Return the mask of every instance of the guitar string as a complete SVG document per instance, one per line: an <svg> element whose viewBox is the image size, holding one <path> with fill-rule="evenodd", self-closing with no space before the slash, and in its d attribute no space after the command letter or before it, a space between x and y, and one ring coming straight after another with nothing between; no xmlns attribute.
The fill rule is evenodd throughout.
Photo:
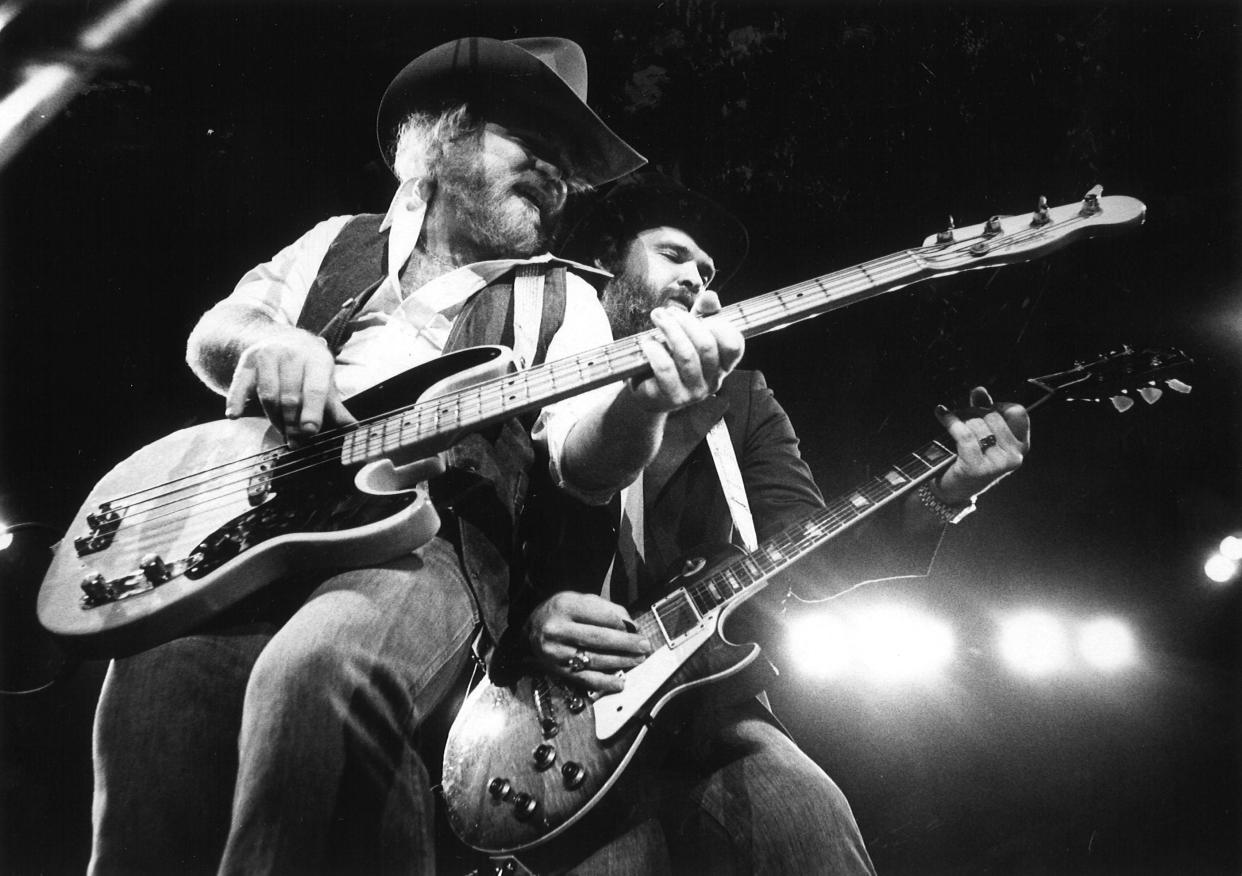
<svg viewBox="0 0 1242 876"><path fill-rule="evenodd" d="M710 605L708 612L751 591L758 585L836 535L845 528L908 490L918 478L937 468L947 467L957 455L952 454L934 464L927 463L920 454L930 448L930 444L891 467L902 475L903 483L894 489L882 476L874 477L864 485L768 539L757 549L731 562L699 581L693 582L684 589L697 608L701 605ZM861 495L869 501L860 509L849 500L856 495ZM713 586L724 598L717 598L712 592ZM740 590L732 586L732 581L740 582ZM937 442L932 442L944 450L944 446Z"/></svg>
<svg viewBox="0 0 1242 876"><path fill-rule="evenodd" d="M895 488L882 475L874 477L862 486L835 500L822 509L795 523L768 539L755 550L727 564L710 575L681 588L698 611L700 603L710 605L707 613L747 593L811 551L820 547L844 530L888 502L908 492L922 478L950 466L958 455L939 440L934 440L890 467L889 471L898 471L905 480ZM1026 406L1028 411L1035 411L1064 387L1044 388L1044 394ZM933 464L926 461L925 455L934 445L949 455ZM856 493L870 500L861 510L850 501ZM735 591L729 584L730 578L743 581L741 589ZM655 630L662 638L652 643L659 646L667 643L654 620ZM718 600L712 593L712 585L725 596ZM655 616L658 604L646 613ZM747 565L753 565L760 573L751 572Z"/></svg>
<svg viewBox="0 0 1242 876"><path fill-rule="evenodd" d="M425 421L436 418L431 409L441 409L446 399L441 398L427 401L373 417L351 428L326 432L304 449L270 448L243 459L226 462L197 474L199 483L190 482L196 475L190 475L116 499L111 500L112 510L133 512L138 504L168 497L169 493L142 496L162 488L174 487L173 494L196 488L221 475L236 478L217 486L229 489L258 476L269 482L287 475L299 474L321 461L336 460L339 446L335 439L398 420L412 419L415 431L425 428ZM581 373L594 367L603 374L616 370L616 360L632 359L644 361L636 339L624 340L525 372L525 396L536 395L546 387L550 389L565 379L552 372L569 370ZM503 375L461 391L448 419L460 419L460 408L477 406L483 417L503 415L513 402L485 398L486 394L503 395L515 379L514 375ZM721 312L726 319L737 312L742 320L753 322L774 310L782 313L788 308L777 297L816 288L817 281L808 281L759 297L748 306L749 314L736 305ZM266 472L252 465L254 460L265 460L273 456L274 449L281 463ZM856 279L838 291L847 295L872 283L859 283ZM825 283L835 276L856 274L857 269L853 267L822 278L817 282ZM363 439L354 441L355 446L368 447L374 441ZM905 261L903 253L881 261ZM404 422L398 432L408 431L411 423ZM134 499L129 506L118 505L125 498ZM889 272L880 283L899 276Z"/></svg>
<svg viewBox="0 0 1242 876"><path fill-rule="evenodd" d="M207 492L227 490L260 476L267 483L303 473L311 468L337 460L337 437L347 440L349 432L356 434L364 430L373 430L376 424L385 423L385 434L380 436L381 450L391 452L386 440L388 428L394 420L403 419L413 411L418 429L423 427L423 415L419 408L442 407L445 398L428 401L374 417L346 431L338 430L324 434L328 441L317 441L305 449L269 449L240 460L231 461L198 474ZM916 272L895 269L897 263L907 264L912 257L918 265L917 255L941 255L952 249L969 249L979 244L978 239L968 239L957 244L933 246L904 251L861 265L848 268L808 281L798 283L753 299L749 302L722 309L718 317L754 323L774 310L782 315L789 308L782 299L791 295L799 297L809 291L818 291L824 296L822 305L860 290L899 280ZM572 363L572 370L579 372L596 365L595 359L604 359L609 366L616 358L630 359L637 350L637 343L630 345L631 349L617 350L623 341L525 372L525 378L507 375L489 380L457 393L456 415L460 423L463 396L474 396L479 408L481 421L491 417L501 418L512 408L513 396L507 401L484 398L487 391L495 391L518 380L524 384L526 397L530 398L532 388L554 388L557 381L556 370L563 370L566 363ZM998 236L984 241L993 249L1043 235L1042 231L1036 230ZM254 469L251 459L278 458L281 463L268 472ZM229 476L238 476L234 481L212 485L208 482L222 470ZM174 493L195 489L195 484L188 484L174 489ZM408 430L410 422L402 422L398 430L398 436ZM204 498L201 490L193 495L200 501L213 501L213 497ZM353 443L367 449L372 442L368 439ZM196 476L188 475L164 486L170 486ZM171 494L165 493L141 501L153 501ZM134 514L130 507L110 509ZM131 495L136 496L161 488L155 487ZM863 274L863 281L858 281L857 274ZM834 288L827 288L837 277ZM467 429L466 425L458 425L458 429ZM882 271L884 276L872 277ZM318 450L319 457L312 456Z"/></svg>

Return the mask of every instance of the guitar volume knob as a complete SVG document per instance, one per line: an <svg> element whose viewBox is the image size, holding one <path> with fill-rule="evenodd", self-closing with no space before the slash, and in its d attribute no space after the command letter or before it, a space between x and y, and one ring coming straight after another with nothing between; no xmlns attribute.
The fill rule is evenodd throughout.
<svg viewBox="0 0 1242 876"><path fill-rule="evenodd" d="M536 768L540 770L545 770L552 766L555 761L557 756L555 748L551 745L546 743L542 743L535 747L532 755Z"/></svg>
<svg viewBox="0 0 1242 876"><path fill-rule="evenodd" d="M491 780L488 785L488 792L493 798L504 801L509 800L513 795L512 783L507 778L497 777Z"/></svg>
<svg viewBox="0 0 1242 876"><path fill-rule="evenodd" d="M531 795L525 792L519 792L513 796L514 813L518 820L525 821L533 817L537 812L539 805L538 800Z"/></svg>
<svg viewBox="0 0 1242 876"><path fill-rule="evenodd" d="M569 761L562 765L561 771L565 786L571 790L579 788L585 780L587 774L587 770L582 764L573 761Z"/></svg>

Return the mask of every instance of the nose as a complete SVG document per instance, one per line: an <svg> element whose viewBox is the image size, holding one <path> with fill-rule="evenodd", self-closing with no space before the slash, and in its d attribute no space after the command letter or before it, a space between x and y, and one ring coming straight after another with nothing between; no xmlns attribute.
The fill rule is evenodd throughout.
<svg viewBox="0 0 1242 876"><path fill-rule="evenodd" d="M681 287L696 294L704 289L705 285L697 265L692 262L685 262L679 266L679 274L677 282Z"/></svg>
<svg viewBox="0 0 1242 876"><path fill-rule="evenodd" d="M560 168L555 164L548 161L531 151L528 153L531 158L532 166L539 172L550 179L557 180L561 179L563 174Z"/></svg>

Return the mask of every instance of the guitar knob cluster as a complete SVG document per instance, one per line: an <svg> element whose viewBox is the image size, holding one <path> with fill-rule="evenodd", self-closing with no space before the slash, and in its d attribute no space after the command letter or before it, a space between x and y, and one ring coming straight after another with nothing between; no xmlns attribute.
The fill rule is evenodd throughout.
<svg viewBox="0 0 1242 876"><path fill-rule="evenodd" d="M573 790L581 786L585 780L587 773L586 769L582 764L572 761L568 761L562 765L561 771L564 784L568 789Z"/></svg>
<svg viewBox="0 0 1242 876"><path fill-rule="evenodd" d="M557 756L555 748L551 745L546 743L540 743L534 750L532 754L533 760L535 765L538 770L545 770L552 766L555 761Z"/></svg>

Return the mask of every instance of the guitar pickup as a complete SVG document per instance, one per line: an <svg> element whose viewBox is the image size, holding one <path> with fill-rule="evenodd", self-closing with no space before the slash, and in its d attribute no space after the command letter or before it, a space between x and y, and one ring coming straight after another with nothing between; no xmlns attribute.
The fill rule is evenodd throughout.
<svg viewBox="0 0 1242 876"><path fill-rule="evenodd" d="M73 543L78 556L84 556L104 550L111 545L123 519L123 514L111 508L110 503L105 502L100 505L98 511L88 515L86 521L89 528L89 533L75 538Z"/></svg>

